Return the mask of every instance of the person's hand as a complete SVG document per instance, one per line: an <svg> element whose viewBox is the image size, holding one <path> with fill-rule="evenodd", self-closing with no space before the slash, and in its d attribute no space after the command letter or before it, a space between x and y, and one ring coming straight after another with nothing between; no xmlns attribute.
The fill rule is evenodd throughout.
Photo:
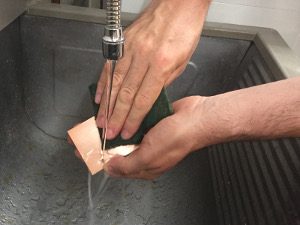
<svg viewBox="0 0 300 225"><path fill-rule="evenodd" d="M177 0L154 0L146 10L134 23L124 31L125 41L125 53L124 58L118 61L113 78L113 83L110 108L112 112L108 125L107 138L112 139L117 136L120 132L123 139L130 139L138 129L142 121L156 100L163 86L167 86L177 77L182 73L197 45L201 34L203 24L210 0L191 0L187 1ZM97 118L97 124L100 128L104 126L106 83L107 65L105 65L98 83L95 99L96 103L101 104Z"/></svg>
<svg viewBox="0 0 300 225"><path fill-rule="evenodd" d="M153 179L174 166L186 156L193 151L207 145L207 138L205 138L205 131L200 129L199 122L201 118L201 108L204 104L206 98L198 96L188 97L173 103L174 114L162 120L147 133L143 139L140 148L125 157L120 156L116 156L106 163L104 167L105 172L112 176L121 177L145 179ZM199 138L199 132L203 132L203 138Z"/></svg>
<svg viewBox="0 0 300 225"><path fill-rule="evenodd" d="M133 178L152 179L158 176L175 165L192 151L211 145L225 142L234 141L260 139L269 139L285 137L300 137L300 115L299 117L300 106L299 102L300 96L300 76L292 79L288 79L249 88L234 91L210 97L204 97L196 96L185 98L173 103L174 114L162 120L145 135L142 141L140 148L125 157L119 156L113 158L105 164L104 170L112 176ZM74 153L79 157L78 152Z"/></svg>
<svg viewBox="0 0 300 225"><path fill-rule="evenodd" d="M121 156L115 156L104 165L105 172L112 176L145 179L153 179L161 174L175 165L191 152L207 145L207 138L199 138L199 130L203 130L201 127L202 123L200 122L202 110L206 97L194 96L182 99L172 104L174 114L162 120L145 135L139 148L125 157ZM82 158L78 150L76 148L74 152L78 158L82 160ZM69 135L67 140L70 144L75 145ZM77 123L74 127L78 125Z"/></svg>

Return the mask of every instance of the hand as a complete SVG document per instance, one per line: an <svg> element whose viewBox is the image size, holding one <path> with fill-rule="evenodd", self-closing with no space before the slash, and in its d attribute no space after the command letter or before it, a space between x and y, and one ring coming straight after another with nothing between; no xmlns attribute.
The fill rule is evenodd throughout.
<svg viewBox="0 0 300 225"><path fill-rule="evenodd" d="M145 12L129 27L124 31L125 41L125 54L124 58L118 61L113 78L110 119L108 125L107 138L112 139L117 136L120 132L123 139L128 139L133 136L138 129L142 121L150 109L157 98L163 86L167 86L177 77L182 73L198 43L202 29L203 24L208 7L209 0L192 0L188 1L176 0L153 0ZM105 65L99 81L95 97L95 102L101 104L97 118L97 123L99 127L104 127L105 109L106 79L107 65Z"/></svg>
<svg viewBox="0 0 300 225"><path fill-rule="evenodd" d="M201 109L199 110L204 104L206 98L197 96L182 99L173 104L174 114L162 120L146 134L141 144L140 148L125 157L120 156L116 156L106 163L104 167L105 172L112 176L121 177L145 179L153 179L174 166L186 156L193 151L207 145L206 138L199 138L200 123L198 122L201 118ZM204 129L201 133L205 134Z"/></svg>
<svg viewBox="0 0 300 225"><path fill-rule="evenodd" d="M104 170L112 176L134 178L153 179L162 173L175 165L187 155L193 151L210 145L232 141L259 139L268 139L284 137L300 137L300 115L299 117L300 106L299 102L300 96L300 77L294 78L226 93L210 97L204 97L196 96L185 98L173 103L174 114L162 120L147 133L144 138L139 149L135 151L126 157L119 156L113 158L105 164Z"/></svg>

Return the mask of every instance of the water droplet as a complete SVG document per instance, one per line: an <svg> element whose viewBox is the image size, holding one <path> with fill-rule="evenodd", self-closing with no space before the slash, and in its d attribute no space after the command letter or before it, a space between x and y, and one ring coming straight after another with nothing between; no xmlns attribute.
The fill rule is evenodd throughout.
<svg viewBox="0 0 300 225"><path fill-rule="evenodd" d="M47 206L47 200L45 199L40 199L42 200L38 200L36 204L36 206L40 211L44 211L45 212L49 210L49 208Z"/></svg>
<svg viewBox="0 0 300 225"><path fill-rule="evenodd" d="M141 198L141 195L139 194L135 194L135 198L138 200L142 199Z"/></svg>
<svg viewBox="0 0 300 225"><path fill-rule="evenodd" d="M60 208L60 209L53 211L53 213L52 213L55 217L59 218L63 215L69 215L70 213L68 209L64 208Z"/></svg>
<svg viewBox="0 0 300 225"><path fill-rule="evenodd" d="M56 203L58 206L64 206L66 203L66 199L62 199L64 198L57 200Z"/></svg>
<svg viewBox="0 0 300 225"><path fill-rule="evenodd" d="M126 197L127 197L133 194L133 190L127 190L129 191L124 191L124 192L123 196Z"/></svg>
<svg viewBox="0 0 300 225"><path fill-rule="evenodd" d="M51 189L44 189L44 192L48 195L52 194L51 193Z"/></svg>
<svg viewBox="0 0 300 225"><path fill-rule="evenodd" d="M106 211L110 208L110 204L109 203L105 203L100 206L100 210L105 210Z"/></svg>
<svg viewBox="0 0 300 225"><path fill-rule="evenodd" d="M63 183L61 183L55 186L57 190L62 191L64 191L66 189L66 185Z"/></svg>
<svg viewBox="0 0 300 225"><path fill-rule="evenodd" d="M39 220L39 222L47 222L46 217L41 217Z"/></svg>
<svg viewBox="0 0 300 225"><path fill-rule="evenodd" d="M31 198L31 200L36 201L37 201L41 198L39 196L35 196Z"/></svg>
<svg viewBox="0 0 300 225"><path fill-rule="evenodd" d="M11 205L15 208L16 206L12 201L11 199L10 201Z"/></svg>

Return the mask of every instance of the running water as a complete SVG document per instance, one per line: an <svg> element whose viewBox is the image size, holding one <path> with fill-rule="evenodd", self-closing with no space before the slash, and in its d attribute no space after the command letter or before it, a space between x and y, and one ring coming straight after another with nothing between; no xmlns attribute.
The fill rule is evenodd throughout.
<svg viewBox="0 0 300 225"><path fill-rule="evenodd" d="M111 109L110 110L111 105L110 104L111 99L111 95L113 80L113 76L115 68L117 61L115 60L107 60L106 64L107 68L107 77L106 86L105 105L105 124L102 131L102 142L101 159L103 162L104 164L104 158L106 143L106 138L108 122L110 117L110 113Z"/></svg>
<svg viewBox="0 0 300 225"><path fill-rule="evenodd" d="M94 175L92 175L89 171L88 176L88 191L89 203L88 212L89 224L92 225L99 224L96 213L96 208L101 202L101 197L104 192L105 189L110 180L108 175L102 171L101 171Z"/></svg>
<svg viewBox="0 0 300 225"><path fill-rule="evenodd" d="M109 181L109 177L105 172L101 171L94 175L92 175L89 171L88 176L88 184L89 206L89 217L90 225L92 225L96 224L96 218L94 210L100 202L101 196L107 185ZM105 106L105 124L102 131L102 146L100 158L103 163L105 163L104 160L104 154L106 154L105 150L106 142L106 137L108 121L110 117L110 100L112 87L113 75L115 67L117 61L111 60L107 60L106 64L107 68L107 81L106 85Z"/></svg>
<svg viewBox="0 0 300 225"><path fill-rule="evenodd" d="M89 204L89 209L92 210L95 206L100 198L102 193L103 193L104 189L108 183L109 179L109 175L101 171L100 172L94 175L91 175L90 171L88 174L88 186Z"/></svg>

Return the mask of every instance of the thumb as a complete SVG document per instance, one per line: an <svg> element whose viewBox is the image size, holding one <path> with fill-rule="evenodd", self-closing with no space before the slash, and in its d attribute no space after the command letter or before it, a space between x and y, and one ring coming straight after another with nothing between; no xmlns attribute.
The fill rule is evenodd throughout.
<svg viewBox="0 0 300 225"><path fill-rule="evenodd" d="M124 156L116 156L111 159L106 163L104 165L104 171L108 174L115 177L134 177L142 170L141 167L142 166L137 154L140 149L138 149L133 152L127 156L123 157Z"/></svg>

